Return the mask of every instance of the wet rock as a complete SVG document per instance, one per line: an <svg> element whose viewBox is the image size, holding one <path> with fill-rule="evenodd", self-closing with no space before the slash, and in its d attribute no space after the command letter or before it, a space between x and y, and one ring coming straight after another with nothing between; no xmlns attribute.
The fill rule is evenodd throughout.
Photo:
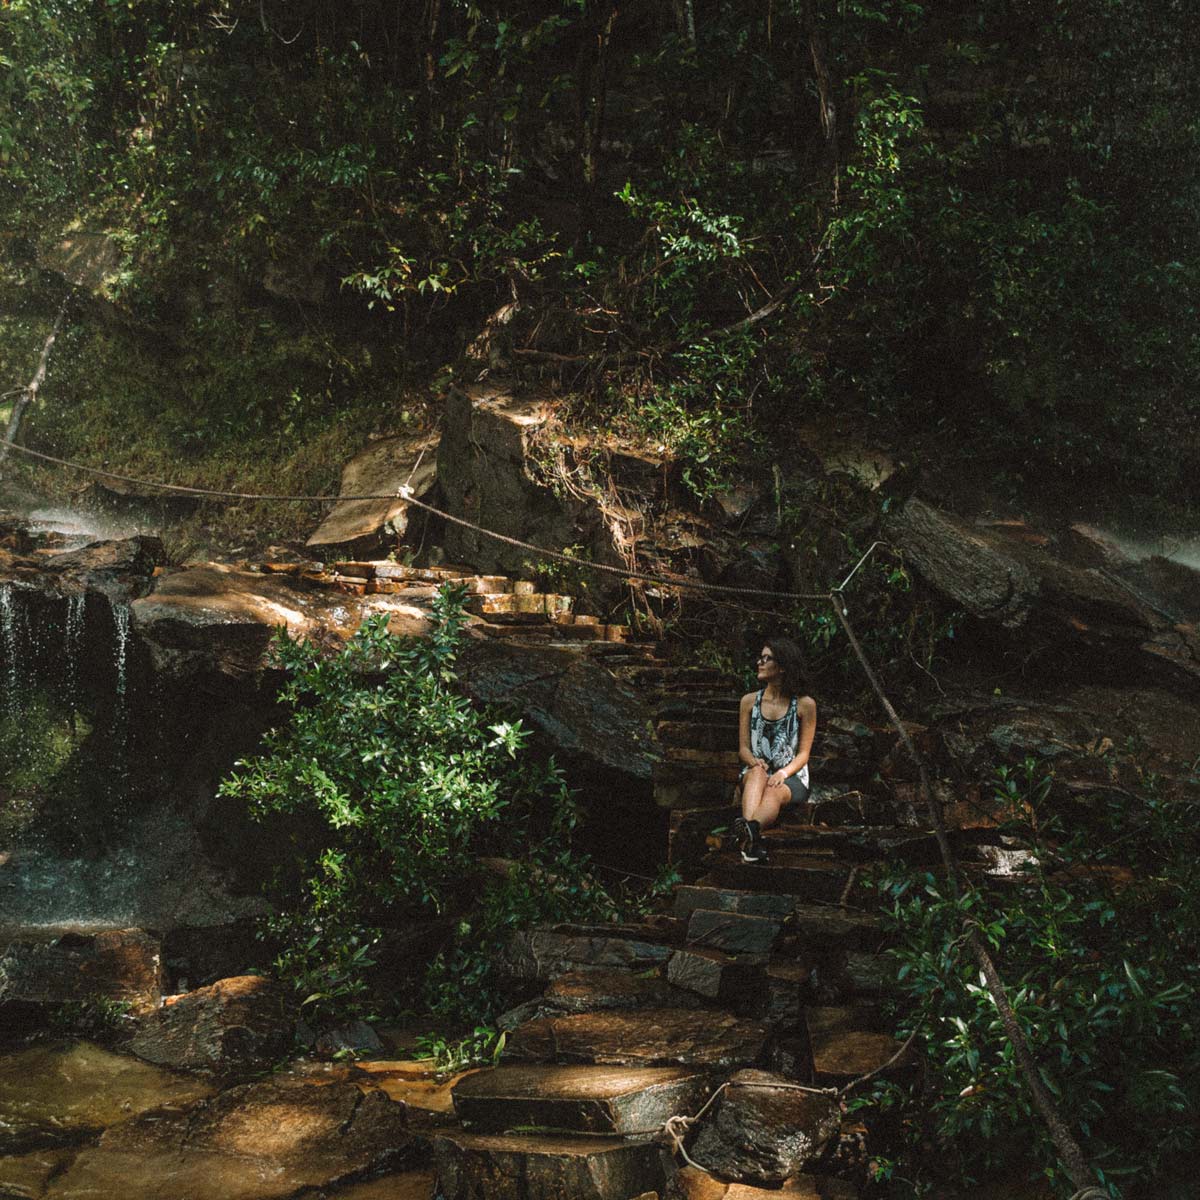
<svg viewBox="0 0 1200 1200"><path fill-rule="evenodd" d="M201 1080L184 1078L127 1056L116 1054L86 1042L45 1044L0 1058L0 1154L18 1155L42 1148L75 1144L145 1111L189 1105L210 1095L212 1088Z"/></svg>
<svg viewBox="0 0 1200 1200"><path fill-rule="evenodd" d="M506 1065L471 1075L453 1089L455 1107L464 1127L482 1132L495 1132L529 1125L577 1132L630 1134L655 1132L672 1115L692 1112L703 1102L708 1090L706 1074L682 1067L638 1067L543 1065Z"/></svg>
<svg viewBox="0 0 1200 1200"><path fill-rule="evenodd" d="M75 550L56 555L46 560L42 567L47 576L77 589L97 591L103 594L113 603L125 603L146 593L151 588L154 569L165 561L165 554L161 540L156 537L137 536L125 539L96 542Z"/></svg>
<svg viewBox="0 0 1200 1200"><path fill-rule="evenodd" d="M44 1149L21 1155L5 1155L0 1152L0 1194L7 1200L37 1200L44 1195L47 1183L69 1163L74 1154L72 1149Z"/></svg>
<svg viewBox="0 0 1200 1200"><path fill-rule="evenodd" d="M764 971L761 959L753 960L742 959L717 951L688 947L674 952L668 965L668 979L675 986L689 990L701 996L724 1003L737 1004L753 996L763 981Z"/></svg>
<svg viewBox="0 0 1200 1200"><path fill-rule="evenodd" d="M68 1002L85 1003L102 999L129 1003L135 1010L153 1009L161 996L161 944L159 939L139 929L118 929L93 932L84 930L14 932L0 957L0 1004L14 1003L52 1006Z"/></svg>
<svg viewBox="0 0 1200 1200"><path fill-rule="evenodd" d="M702 886L678 886L674 892L674 910L677 916L688 918L698 909L774 918L781 920L789 915L794 905L794 898L787 896L778 896L767 893L733 890Z"/></svg>
<svg viewBox="0 0 1200 1200"><path fill-rule="evenodd" d="M874 1014L855 1007L809 1007L805 1014L811 1049L814 1080L819 1086L842 1086L885 1065L897 1054L902 1045L896 1039L875 1027Z"/></svg>
<svg viewBox="0 0 1200 1200"><path fill-rule="evenodd" d="M361 1019L321 1034L315 1041L315 1052L322 1057L333 1058L340 1054L346 1054L371 1056L381 1053L385 1047L371 1025Z"/></svg>
<svg viewBox="0 0 1200 1200"><path fill-rule="evenodd" d="M838 1129L839 1109L835 1099L796 1089L794 1081L764 1071L746 1070L736 1073L716 1103L716 1112L701 1127L690 1153L696 1161L715 1174L735 1180L778 1185L814 1161Z"/></svg>
<svg viewBox="0 0 1200 1200"><path fill-rule="evenodd" d="M292 1044L296 1017L288 1011L285 992L278 984L262 976L231 977L187 994L143 1019L128 1048L144 1060L179 1069L232 1073L268 1066L277 1061Z"/></svg>
<svg viewBox="0 0 1200 1200"><path fill-rule="evenodd" d="M483 1136L458 1133L437 1138L434 1144L439 1194L448 1200L559 1200L629 1200L658 1190L670 1169L660 1148L652 1142L631 1142L619 1138L534 1135Z"/></svg>
<svg viewBox="0 0 1200 1200"><path fill-rule="evenodd" d="M148 1114L107 1130L96 1145L82 1150L64 1174L51 1181L46 1200L93 1200L98 1196L120 1196L124 1200L273 1200L308 1189L324 1188L365 1173L401 1163L413 1153L413 1142L406 1129L404 1108L379 1091L364 1093L351 1083L268 1082L234 1087L184 1113Z"/></svg>
<svg viewBox="0 0 1200 1200"><path fill-rule="evenodd" d="M475 1069L458 1072L448 1076L439 1073L429 1060L412 1061L379 1059L359 1062L342 1068L343 1077L365 1089L380 1089L391 1099L406 1106L410 1126L425 1128L437 1127L456 1123L452 1090L463 1080L475 1073Z"/></svg>
<svg viewBox="0 0 1200 1200"><path fill-rule="evenodd" d="M730 953L759 955L769 953L780 935L781 923L768 917L698 909L693 912L689 921L687 938L690 945L707 946Z"/></svg>
<svg viewBox="0 0 1200 1200"><path fill-rule="evenodd" d="M1072 566L1045 547L1009 538L996 531L974 528L914 497L887 519L885 532L932 587L975 617L1013 633L1036 634L1049 641L1090 651L1093 666L1126 674L1133 667L1149 678L1165 677L1191 691L1200 679L1200 661L1184 634L1174 628L1172 616L1141 595L1137 586L1105 569Z"/></svg>
<svg viewBox="0 0 1200 1200"><path fill-rule="evenodd" d="M353 633L368 613L388 612L393 633L421 635L429 629L425 611L398 598L380 595L354 599L330 590L311 591L296 575L256 573L213 563L172 571L156 579L153 591L132 605L135 629L149 648L156 671L173 678L224 676L237 680L261 671L275 628L285 625L292 637L343 638Z"/></svg>
<svg viewBox="0 0 1200 1200"><path fill-rule="evenodd" d="M336 1194L337 1200L429 1200L434 1194L436 1175L434 1170L427 1168L416 1168L364 1182L354 1183L339 1189Z"/></svg>
<svg viewBox="0 0 1200 1200"><path fill-rule="evenodd" d="M414 511L407 501L398 498L399 488L409 486L417 499L427 499L436 483L438 433L384 438L372 443L342 468L340 495L388 495L391 500L350 500L339 502L308 539L306 546L323 557L370 558L392 549L404 537Z"/></svg>
<svg viewBox="0 0 1200 1200"><path fill-rule="evenodd" d="M876 949L882 937L879 921L869 915L848 911L842 911L822 905L796 904L793 915L794 926L801 945L807 949L825 949L833 947Z"/></svg>
<svg viewBox="0 0 1200 1200"><path fill-rule="evenodd" d="M931 584L971 614L996 621L1006 628L1019 628L1029 616L1031 598L1037 588L1034 574L1010 554L1007 548L955 518L913 496L887 523L888 536Z"/></svg>
<svg viewBox="0 0 1200 1200"><path fill-rule="evenodd" d="M693 1009L647 1009L633 1012L593 1012L540 1018L518 1027L506 1041L505 1059L546 1062L573 1062L644 1066L677 1065L722 1068L749 1065L761 1060L770 1032L757 1022L739 1019L726 1012L697 1012Z"/></svg>

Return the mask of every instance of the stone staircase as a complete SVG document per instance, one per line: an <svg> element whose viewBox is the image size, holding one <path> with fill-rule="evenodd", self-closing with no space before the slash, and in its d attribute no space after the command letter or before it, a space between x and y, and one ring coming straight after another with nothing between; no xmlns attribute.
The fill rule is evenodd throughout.
<svg viewBox="0 0 1200 1200"><path fill-rule="evenodd" d="M477 631L486 636L565 645L622 645L632 641L632 631L628 625L601 622L597 617L574 613L574 597L537 591L534 582L500 575L480 575L467 568L448 566L417 567L385 560L375 561L341 561L330 563L264 563L260 568L264 573L293 575L310 587L356 596L389 595L425 608L441 585L452 582L466 588L466 608ZM637 659L649 652L646 646L632 655Z"/></svg>
<svg viewBox="0 0 1200 1200"><path fill-rule="evenodd" d="M852 1197L862 1176L865 1130L828 1092L886 1064L900 1050L880 1011L892 980L872 893L862 883L867 868L894 857L924 862L936 849L925 830L899 827L876 797L839 785L818 790L814 815L829 824L788 824L767 833L771 863L747 865L723 833L732 821L738 682L717 670L676 666L650 648L612 668L651 703L664 756L655 777L654 802L671 812L670 856L683 877L665 909L634 925L544 926L514 936L503 967L516 984L539 993L500 1019L507 1037L500 1065L469 1076L452 1089L460 1129L443 1129L434 1143L438 1175L444 1200L511 1199L569 1196L587 1200L706 1200L710 1197ZM695 1115L724 1086L686 1140L689 1155L706 1170L682 1167L662 1129L670 1117ZM867 731L858 740L874 746L878 731Z"/></svg>

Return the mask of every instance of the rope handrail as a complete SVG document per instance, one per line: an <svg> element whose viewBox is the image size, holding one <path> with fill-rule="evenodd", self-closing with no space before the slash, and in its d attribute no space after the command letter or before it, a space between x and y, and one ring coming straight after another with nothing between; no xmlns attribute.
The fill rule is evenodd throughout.
<svg viewBox="0 0 1200 1200"><path fill-rule="evenodd" d="M416 497L407 484L394 492L335 495L251 493L174 484L125 475L39 452L0 437L0 445L33 459L98 477L146 488L156 488L166 492L225 500L255 502L303 502L322 503L385 500L401 500L451 523L507 545L536 554L546 559L640 583L730 596L763 597L812 603L828 601L829 591L811 593L786 590L739 587L709 583L684 577L655 574L581 559L495 531L444 511ZM838 590L845 586L878 545L878 541L866 553Z"/></svg>

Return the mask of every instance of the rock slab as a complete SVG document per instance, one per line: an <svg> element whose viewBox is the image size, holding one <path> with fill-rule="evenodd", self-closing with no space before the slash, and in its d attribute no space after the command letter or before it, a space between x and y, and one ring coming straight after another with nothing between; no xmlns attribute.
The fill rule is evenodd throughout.
<svg viewBox="0 0 1200 1200"><path fill-rule="evenodd" d="M95 1145L82 1150L68 1169L50 1183L46 1200L94 1200L102 1196L138 1200L281 1200L304 1190L324 1188L355 1176L401 1162L410 1155L413 1143L406 1130L404 1108L376 1090L366 1094L349 1083L265 1082L232 1088L191 1110L173 1114L150 1113L109 1129Z"/></svg>

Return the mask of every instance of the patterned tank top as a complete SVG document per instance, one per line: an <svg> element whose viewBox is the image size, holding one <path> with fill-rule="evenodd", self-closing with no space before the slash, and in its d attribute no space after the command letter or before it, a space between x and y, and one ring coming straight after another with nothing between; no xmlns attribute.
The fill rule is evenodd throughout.
<svg viewBox="0 0 1200 1200"><path fill-rule="evenodd" d="M795 757L799 742L800 725L797 697L793 696L784 715L776 720L768 720L763 716L761 707L764 691L760 690L756 696L750 717L750 747L752 755L767 762L773 772L785 768ZM794 777L806 786L810 783L807 763Z"/></svg>

